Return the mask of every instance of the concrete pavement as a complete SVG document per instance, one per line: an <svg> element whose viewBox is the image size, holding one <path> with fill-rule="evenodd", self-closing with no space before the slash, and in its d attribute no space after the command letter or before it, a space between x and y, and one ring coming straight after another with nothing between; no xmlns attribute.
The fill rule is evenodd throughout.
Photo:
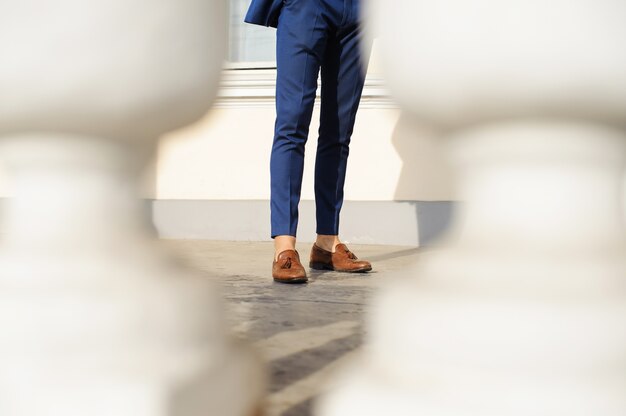
<svg viewBox="0 0 626 416"><path fill-rule="evenodd" d="M371 260L374 270L366 274L352 274L307 270L310 280L306 285L290 285L275 283L271 280L272 242L235 242L195 240L162 240L164 244L174 250L183 260L220 285L227 304L229 324L236 335L246 339L258 348L268 365L270 380L267 404L267 416L306 416L311 414L311 402L327 386L330 374L350 360L363 341L365 333L363 324L368 306L378 287L407 275L407 271L418 259L421 251L415 247L398 246L348 245L361 258ZM299 251L303 264L308 265L308 257L311 244L301 244Z"/></svg>

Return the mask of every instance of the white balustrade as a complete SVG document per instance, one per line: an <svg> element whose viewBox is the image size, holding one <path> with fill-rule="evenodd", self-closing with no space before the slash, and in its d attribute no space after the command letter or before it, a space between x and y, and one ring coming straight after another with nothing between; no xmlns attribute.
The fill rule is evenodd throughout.
<svg viewBox="0 0 626 416"><path fill-rule="evenodd" d="M5 0L0 7L0 154L11 196L4 202L0 256L0 415L5 416L133 416L252 415L257 411L262 393L262 373L254 355L228 335L218 294L207 279L183 267L153 241L138 190L141 174L152 156L159 134L194 121L208 110L215 94L226 42L226 14L223 0L60 0L46 3L36 0Z"/></svg>
<svg viewBox="0 0 626 416"><path fill-rule="evenodd" d="M367 415L491 416L626 415L626 231L623 213L623 176L626 165L626 47L625 2L618 0L397 0L393 2L370 0L367 11L369 33L378 33L391 91L403 108L419 121L438 126L446 137L449 154L458 169L458 214L450 231L437 250L425 253L403 281L390 286L377 300L369 324L369 338L360 363L345 372L318 406L322 416Z"/></svg>

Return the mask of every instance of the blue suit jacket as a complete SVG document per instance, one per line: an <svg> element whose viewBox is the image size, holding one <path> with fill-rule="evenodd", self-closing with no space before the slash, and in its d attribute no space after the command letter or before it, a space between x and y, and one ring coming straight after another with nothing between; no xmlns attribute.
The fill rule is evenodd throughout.
<svg viewBox="0 0 626 416"><path fill-rule="evenodd" d="M266 26L277 27L279 14L283 4L283 0L252 0L246 15L244 21L248 23Z"/></svg>

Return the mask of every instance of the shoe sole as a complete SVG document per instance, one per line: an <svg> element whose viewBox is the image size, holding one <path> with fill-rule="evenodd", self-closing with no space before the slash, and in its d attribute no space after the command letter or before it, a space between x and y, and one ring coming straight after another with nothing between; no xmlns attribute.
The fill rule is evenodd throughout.
<svg viewBox="0 0 626 416"><path fill-rule="evenodd" d="M340 272L349 273L363 273L368 272L372 270L372 266L358 269L337 269L330 265L324 263L310 262L309 267L316 270L324 270Z"/></svg>
<svg viewBox="0 0 626 416"><path fill-rule="evenodd" d="M308 282L308 278L304 277L306 278L283 279L279 279L273 278L274 281L279 283L288 284L299 284L306 283Z"/></svg>

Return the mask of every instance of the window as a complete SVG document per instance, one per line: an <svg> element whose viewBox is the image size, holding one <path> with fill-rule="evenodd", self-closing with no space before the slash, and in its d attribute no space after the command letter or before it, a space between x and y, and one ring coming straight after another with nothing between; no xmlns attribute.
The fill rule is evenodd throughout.
<svg viewBox="0 0 626 416"><path fill-rule="evenodd" d="M275 29L244 23L244 18L251 0L230 0L230 36L229 55L230 67L235 68L270 68L275 67Z"/></svg>

